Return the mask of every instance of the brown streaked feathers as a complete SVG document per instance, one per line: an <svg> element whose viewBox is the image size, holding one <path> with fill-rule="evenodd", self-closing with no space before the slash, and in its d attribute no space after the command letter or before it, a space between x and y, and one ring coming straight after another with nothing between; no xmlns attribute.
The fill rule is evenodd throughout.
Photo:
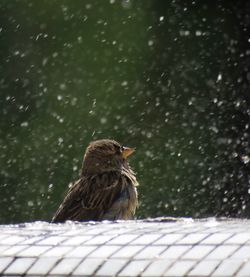
<svg viewBox="0 0 250 277"><path fill-rule="evenodd" d="M72 185L62 203L53 217L52 222L63 222L66 220L83 221L96 220L94 221L107 220L130 219L134 214L138 204L136 187L138 184L135 177L135 173L130 168L127 161L127 155L129 155L135 150L123 147L115 141L111 140L99 140L91 143L88 147L84 156L81 178Z"/></svg>

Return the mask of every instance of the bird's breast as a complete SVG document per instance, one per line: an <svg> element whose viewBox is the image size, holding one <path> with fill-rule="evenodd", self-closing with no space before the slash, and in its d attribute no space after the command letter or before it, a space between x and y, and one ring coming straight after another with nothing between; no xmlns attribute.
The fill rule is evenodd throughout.
<svg viewBox="0 0 250 277"><path fill-rule="evenodd" d="M111 207L104 215L104 220L124 220L131 219L133 216L135 212L136 208L138 204L137 195L137 190L134 184L126 176L122 176L122 180L121 181L122 183L121 190L115 201Z"/></svg>

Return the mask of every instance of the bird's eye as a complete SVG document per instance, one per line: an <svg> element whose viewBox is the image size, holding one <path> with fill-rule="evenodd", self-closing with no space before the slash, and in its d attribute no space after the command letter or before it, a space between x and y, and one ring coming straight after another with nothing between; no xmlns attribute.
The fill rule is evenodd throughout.
<svg viewBox="0 0 250 277"><path fill-rule="evenodd" d="M118 146L117 153L118 155L119 153L119 155L123 153L124 148L125 147L121 146L119 148Z"/></svg>

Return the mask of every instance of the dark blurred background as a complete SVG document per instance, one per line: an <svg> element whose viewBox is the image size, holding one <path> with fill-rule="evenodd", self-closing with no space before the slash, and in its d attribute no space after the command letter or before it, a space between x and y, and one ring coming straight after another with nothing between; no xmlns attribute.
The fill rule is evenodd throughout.
<svg viewBox="0 0 250 277"><path fill-rule="evenodd" d="M216 1L164 0L135 1L117 0L69 0L17 1L1 0L0 5L0 217L0 223L7 223L40 220L50 220L62 199L69 183L78 178L84 151L91 139L113 138L128 146L137 147L137 152L129 161L137 173L140 184L139 191L141 205L137 213L137 218L164 216L187 216L198 217L217 216L250 217L250 125L250 94L249 90L250 76L250 1L220 0Z"/></svg>

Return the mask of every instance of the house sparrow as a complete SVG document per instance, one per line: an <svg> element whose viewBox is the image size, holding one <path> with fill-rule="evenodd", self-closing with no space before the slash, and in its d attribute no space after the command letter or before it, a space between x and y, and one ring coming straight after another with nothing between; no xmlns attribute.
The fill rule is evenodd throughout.
<svg viewBox="0 0 250 277"><path fill-rule="evenodd" d="M133 148L124 147L114 140L104 139L91 142L87 148L84 156L82 170L80 179L75 182L70 188L65 198L52 219L52 222L63 222L67 220L82 221L87 221L91 220L95 221L106 220L121 220L129 219L133 216L138 205L136 185L138 185L135 175L128 163L127 158L134 152Z"/></svg>

